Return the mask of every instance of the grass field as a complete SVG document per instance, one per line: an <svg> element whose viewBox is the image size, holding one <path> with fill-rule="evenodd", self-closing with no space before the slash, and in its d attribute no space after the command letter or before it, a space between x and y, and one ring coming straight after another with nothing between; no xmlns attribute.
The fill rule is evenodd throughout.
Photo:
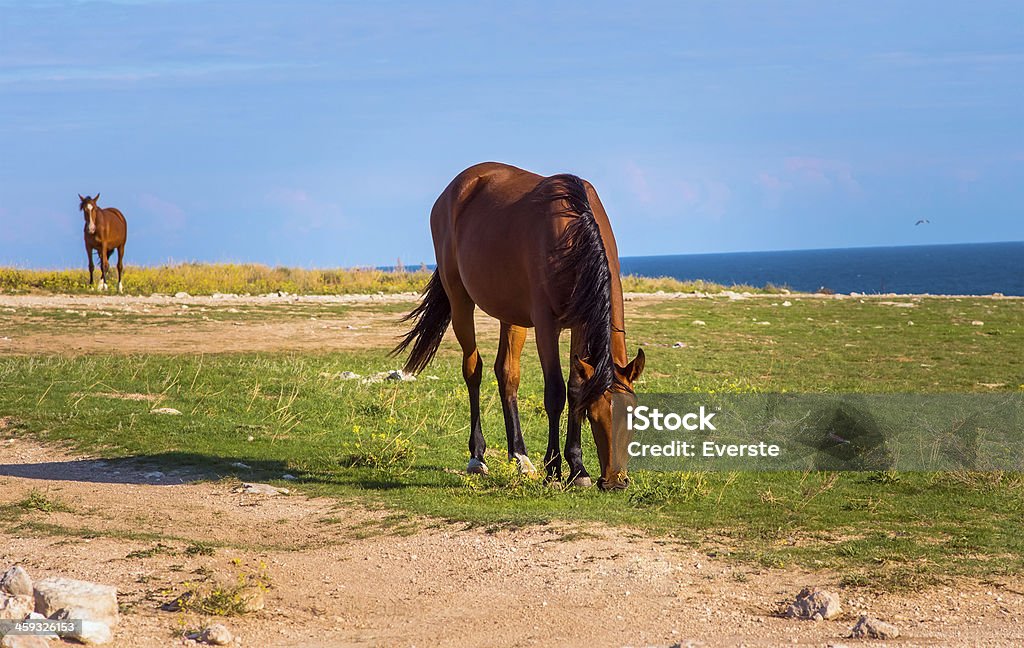
<svg viewBox="0 0 1024 648"><path fill-rule="evenodd" d="M447 337L440 354L417 382L367 384L337 377L344 370L365 375L399 366L383 345L330 353L307 352L108 355L0 355L0 416L12 417L1 434L26 433L106 456L138 456L169 465L195 465L220 473L273 481L290 472L301 490L494 527L561 520L599 522L661 536L714 554L767 567L795 566L836 571L848 585L891 589L921 586L959 575L990 578L1024 569L1024 538L1018 530L1024 514L1024 478L1008 473L634 473L634 484L624 493L555 489L521 476L504 464L504 433L495 382L487 373L481 401L493 475L482 479L461 474L467 460L467 406L455 344ZM640 300L626 304L630 347L643 343L648 359L642 391L1013 392L1024 390L1024 300L971 298L831 299L795 296L736 299ZM520 406L528 446L538 466L546 438L539 369L532 343L527 343ZM233 322L242 336L269 321L331 316L330 306L297 305L286 308L212 309L203 316ZM54 309L0 328L0 336L20 337L92 320ZM187 327L195 324L196 313L187 316L135 315L124 318L124 327ZM359 314L395 316L409 305L367 305ZM480 343L487 363L494 357L495 339L489 328ZM182 416L150 415L154 406L177 408ZM584 436L588 465L594 465L593 443ZM230 467L238 460L252 466L252 473ZM151 400L125 398L135 393Z"/></svg>
<svg viewBox="0 0 1024 648"><path fill-rule="evenodd" d="M425 267L388 271L372 268L309 269L246 264L181 263L158 266L126 266L125 271L124 291L129 295L172 294L185 291L193 295L209 295L215 293L248 294L265 294L281 291L293 294L324 295L420 292L432 273ZM39 293L85 294L91 291L87 269L40 270L0 267L0 293ZM681 281L667 277L654 278L629 276L622 279L625 291L644 292L697 292L718 293L729 288L738 291L761 292L781 292L780 288L770 285L758 288L742 285L728 287L703 281ZM99 272L97 268L95 281L99 282Z"/></svg>

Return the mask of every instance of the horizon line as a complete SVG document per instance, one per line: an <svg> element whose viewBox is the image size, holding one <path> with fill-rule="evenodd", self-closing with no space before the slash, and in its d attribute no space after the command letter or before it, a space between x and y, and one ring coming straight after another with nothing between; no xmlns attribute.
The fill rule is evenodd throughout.
<svg viewBox="0 0 1024 648"><path fill-rule="evenodd" d="M697 252L645 255L620 255L619 260L735 255L764 254L769 253L776 254L804 252L828 252L844 250L870 250L981 245L1024 244L1024 240L1009 240L1007 241L991 241L898 245L855 246L823 248L797 248L750 250L722 252ZM254 265L272 268L297 268L309 270L372 270L393 271L398 264L313 265L273 263L255 260L202 260L198 259L178 260L169 257L167 260L153 263L125 264L129 267L152 267L186 265ZM0 269L32 270L37 271L57 271L78 269L78 265L58 267L50 266L33 266L2 263ZM421 261L401 264L408 271L416 271L425 265L429 270L436 266L436 260L432 262ZM401 256L395 259L401 263Z"/></svg>

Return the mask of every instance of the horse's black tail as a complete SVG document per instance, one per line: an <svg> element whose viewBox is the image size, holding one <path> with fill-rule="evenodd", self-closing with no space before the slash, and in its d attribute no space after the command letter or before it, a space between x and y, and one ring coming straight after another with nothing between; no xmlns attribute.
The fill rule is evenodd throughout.
<svg viewBox="0 0 1024 648"><path fill-rule="evenodd" d="M414 326L391 352L392 356L402 354L411 344L412 350L404 368L407 373L417 373L423 370L435 354L451 320L451 306L436 269L423 292L422 300L419 305L401 320L401 322L415 321Z"/></svg>
<svg viewBox="0 0 1024 648"><path fill-rule="evenodd" d="M566 200L573 218L556 245L552 259L555 276L568 282L569 296L560 318L563 326L579 328L582 335L584 359L595 369L592 377L583 383L576 406L580 413L610 388L615 380L611 355L611 275L606 250L582 180L574 175L562 174L548 179L554 181L552 199Z"/></svg>

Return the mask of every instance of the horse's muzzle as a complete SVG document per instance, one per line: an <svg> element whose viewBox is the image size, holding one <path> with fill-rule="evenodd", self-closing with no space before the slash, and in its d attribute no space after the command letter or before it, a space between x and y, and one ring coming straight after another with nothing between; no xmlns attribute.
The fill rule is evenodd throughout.
<svg viewBox="0 0 1024 648"><path fill-rule="evenodd" d="M611 480L605 480L603 477L598 479L597 485L600 490L607 491L611 491L624 490L629 486L630 480L628 476L623 475Z"/></svg>

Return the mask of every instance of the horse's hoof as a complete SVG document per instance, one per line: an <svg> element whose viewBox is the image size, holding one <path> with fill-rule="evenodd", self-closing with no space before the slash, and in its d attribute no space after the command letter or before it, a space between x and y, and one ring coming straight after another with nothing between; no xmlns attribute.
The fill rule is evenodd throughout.
<svg viewBox="0 0 1024 648"><path fill-rule="evenodd" d="M467 467L467 473L472 474L477 474L486 475L490 473L486 465L482 460L475 458L471 458Z"/></svg>
<svg viewBox="0 0 1024 648"><path fill-rule="evenodd" d="M120 281L118 285L118 292L119 294L123 294L123 285Z"/></svg>
<svg viewBox="0 0 1024 648"><path fill-rule="evenodd" d="M536 469L528 457L522 454L517 454L513 457L518 466L520 474L532 475L536 473Z"/></svg>
<svg viewBox="0 0 1024 648"><path fill-rule="evenodd" d="M579 476L571 481L571 486L581 488L589 488L593 486L593 482L589 476Z"/></svg>

